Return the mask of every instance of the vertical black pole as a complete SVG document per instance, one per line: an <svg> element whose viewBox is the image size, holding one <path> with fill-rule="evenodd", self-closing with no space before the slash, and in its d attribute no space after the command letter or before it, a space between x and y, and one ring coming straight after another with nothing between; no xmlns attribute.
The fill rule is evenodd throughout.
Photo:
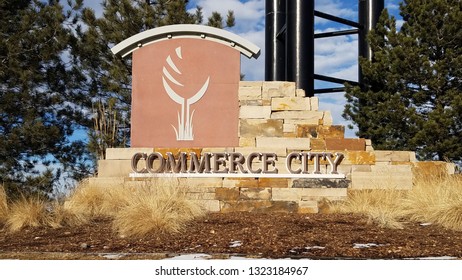
<svg viewBox="0 0 462 280"><path fill-rule="evenodd" d="M287 81L291 81L296 83L296 87L305 90L305 94L308 98L314 95L314 0L287 0L287 31L286 54L287 61L286 72Z"/></svg>
<svg viewBox="0 0 462 280"><path fill-rule="evenodd" d="M372 60L372 53L369 45L367 41L367 35L371 29L375 28L375 27L384 8L384 0L359 0L358 15L359 23L362 27L359 31L359 38L358 55L361 57L367 58L368 60ZM362 86L363 84L363 79L360 66L359 68L359 81Z"/></svg>
<svg viewBox="0 0 462 280"><path fill-rule="evenodd" d="M285 40L285 32L282 30L286 22L286 0L266 0L266 19L265 42L265 81L286 81L285 70L286 65Z"/></svg>

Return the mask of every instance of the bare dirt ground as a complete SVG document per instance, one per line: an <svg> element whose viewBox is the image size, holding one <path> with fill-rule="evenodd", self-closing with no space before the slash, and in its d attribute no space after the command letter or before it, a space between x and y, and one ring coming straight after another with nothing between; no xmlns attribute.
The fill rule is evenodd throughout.
<svg viewBox="0 0 462 280"><path fill-rule="evenodd" d="M140 239L127 238L121 237L114 233L110 220L99 220L85 226L54 229L46 228L25 229L16 233L9 233L4 230L0 230L0 259L103 259L113 255L123 259L159 259L179 254L206 253L218 258L226 258L230 256L243 256L259 258L299 258L322 259L401 259L409 258L446 257L462 258L462 233L445 229L434 225L422 225L418 223L406 223L404 229L384 229L370 223L362 216L350 214L312 214L258 213L237 212L225 214L212 213L191 223L184 232L170 235L154 235Z"/></svg>

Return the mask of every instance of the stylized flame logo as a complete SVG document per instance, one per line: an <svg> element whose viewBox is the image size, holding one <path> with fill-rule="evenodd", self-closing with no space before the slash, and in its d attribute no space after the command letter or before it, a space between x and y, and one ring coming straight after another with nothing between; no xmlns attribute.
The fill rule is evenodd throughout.
<svg viewBox="0 0 462 280"><path fill-rule="evenodd" d="M164 88L171 99L177 103L181 105L181 117L178 111L178 129L172 126L176 134L176 139L178 140L189 141L194 140L193 127L193 118L195 110L194 109L190 115L190 106L200 100L204 95L208 88L210 77L210 75L198 92L188 99L186 99L177 94L171 87L168 82L169 81L177 86L184 87L184 85L176 80L170 73L166 67L163 67L163 74L162 79ZM173 61L170 55L166 59L168 66L175 72L180 75L182 74ZM178 58L183 59L181 51L181 47L177 47L175 51Z"/></svg>

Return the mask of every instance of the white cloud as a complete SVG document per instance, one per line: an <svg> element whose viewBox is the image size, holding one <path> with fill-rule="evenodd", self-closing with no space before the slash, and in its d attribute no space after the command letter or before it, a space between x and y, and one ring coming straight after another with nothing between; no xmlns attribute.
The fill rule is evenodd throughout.
<svg viewBox="0 0 462 280"><path fill-rule="evenodd" d="M208 17L214 12L219 12L225 17L229 10L233 10L236 21L236 25L231 30L238 33L254 30L254 31L264 29L265 5L265 0L252 0L244 2L237 0L199 0L194 2L194 6L201 6L205 23ZM195 8L190 10L190 12L194 12Z"/></svg>

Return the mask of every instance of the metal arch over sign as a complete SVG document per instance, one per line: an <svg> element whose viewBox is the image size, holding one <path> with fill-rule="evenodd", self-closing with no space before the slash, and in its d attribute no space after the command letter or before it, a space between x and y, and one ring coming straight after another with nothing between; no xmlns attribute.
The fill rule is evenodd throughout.
<svg viewBox="0 0 462 280"><path fill-rule="evenodd" d="M225 30L199 25L180 24L161 27L141 32L121 42L111 49L113 53L125 56L132 53L132 101L131 124L131 147L156 147L160 148L177 147L231 147L238 146L239 107L238 92L240 77L240 55L243 54L250 58L258 58L261 49L248 41Z"/></svg>
<svg viewBox="0 0 462 280"><path fill-rule="evenodd" d="M141 47L160 41L175 38L197 38L197 37L223 44L238 50L244 55L250 58L253 57L258 58L260 54L260 48L249 41L239 36L228 31L203 25L183 24L178 24L176 25L172 25L164 26L148 30L137 34L121 42L112 48L110 49L114 54L118 54L124 57Z"/></svg>

